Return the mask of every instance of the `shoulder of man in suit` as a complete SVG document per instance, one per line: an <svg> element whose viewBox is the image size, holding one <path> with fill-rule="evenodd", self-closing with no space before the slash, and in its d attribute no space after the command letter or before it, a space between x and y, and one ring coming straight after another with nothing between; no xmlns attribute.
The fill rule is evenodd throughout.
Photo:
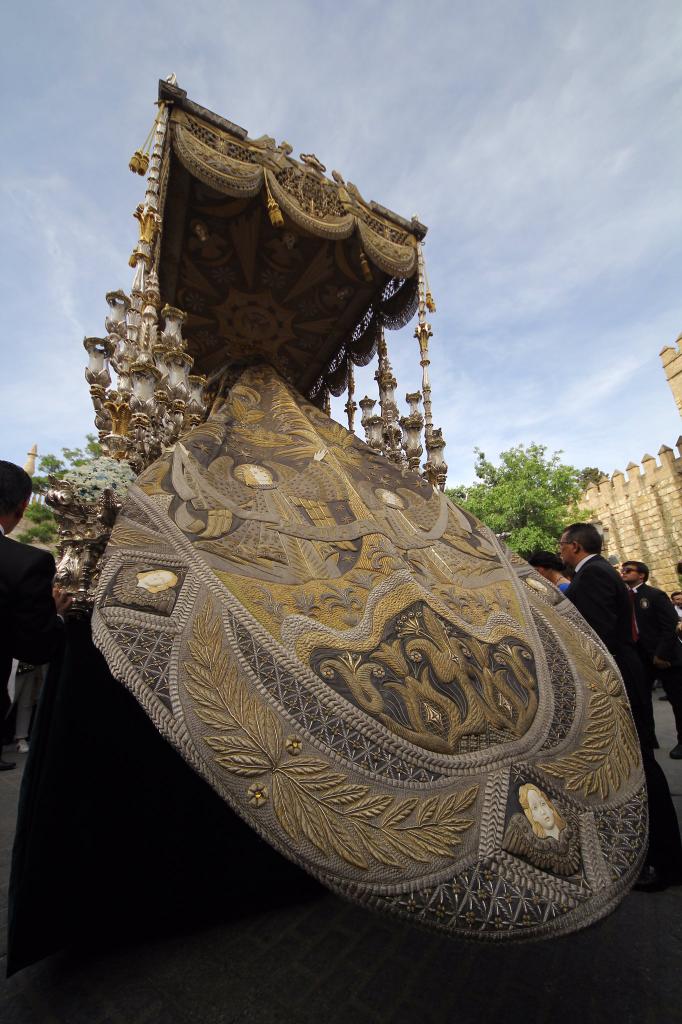
<svg viewBox="0 0 682 1024"><path fill-rule="evenodd" d="M609 562L600 555L595 555L588 559L576 574L578 576L587 569L600 570L612 570L613 568Z"/></svg>
<svg viewBox="0 0 682 1024"><path fill-rule="evenodd" d="M23 553L25 557L32 557L38 559L45 556L52 558L52 554L48 549L24 542L17 538L11 536L5 538L11 543L14 550Z"/></svg>
<svg viewBox="0 0 682 1024"><path fill-rule="evenodd" d="M45 549L21 542L9 536L6 540L12 544L9 550L14 558L21 564L27 567L40 564L42 561L48 566L54 566L55 562L54 557L50 551ZM7 557L7 550L4 556Z"/></svg>

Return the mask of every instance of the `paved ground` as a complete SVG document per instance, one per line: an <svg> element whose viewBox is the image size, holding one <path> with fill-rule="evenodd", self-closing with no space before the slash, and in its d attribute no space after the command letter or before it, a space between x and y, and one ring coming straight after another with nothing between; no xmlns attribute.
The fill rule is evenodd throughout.
<svg viewBox="0 0 682 1024"><path fill-rule="evenodd" d="M281 1024L328 1024L381 1022L432 1024L506 1022L591 1024L616 1021L620 1024L677 1024L682 1018L682 887L657 894L632 893L608 919L578 935L515 947L491 948L446 939L377 917L328 895L302 906L289 907L188 934L177 934L152 942L130 942L107 950L76 950L53 956L0 983L0 1020L5 1024ZM0 899L6 904L7 879L21 771L0 774ZM682 762L672 762L666 754L674 742L670 705L656 700L657 729L662 746L660 761L667 773L682 821Z"/></svg>

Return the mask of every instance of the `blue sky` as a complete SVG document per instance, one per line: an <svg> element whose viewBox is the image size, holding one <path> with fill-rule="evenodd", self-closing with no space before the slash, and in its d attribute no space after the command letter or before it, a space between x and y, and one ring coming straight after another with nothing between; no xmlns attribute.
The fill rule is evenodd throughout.
<svg viewBox="0 0 682 1024"><path fill-rule="evenodd" d="M472 479L475 445L492 457L511 445L536 441L564 451L565 461L611 471L677 440L681 424L657 355L682 332L682 145L682 6L677 2L515 2L332 2L244 3L212 0L118 3L31 0L8 7L3 19L4 143L0 164L4 240L0 268L3 296L0 456L21 463L33 441L42 453L80 444L93 423L84 370L83 336L104 334L105 292L132 283L127 259L137 236L132 211L143 196L143 180L127 171L128 158L144 139L154 116L157 80L174 71L191 98L246 127L253 137L268 133L340 170L365 196L430 225L425 254L438 311L431 319L435 422L444 428L450 485ZM419 386L416 343L409 328L387 335L402 394ZM371 373L363 372L359 392L376 395Z"/></svg>

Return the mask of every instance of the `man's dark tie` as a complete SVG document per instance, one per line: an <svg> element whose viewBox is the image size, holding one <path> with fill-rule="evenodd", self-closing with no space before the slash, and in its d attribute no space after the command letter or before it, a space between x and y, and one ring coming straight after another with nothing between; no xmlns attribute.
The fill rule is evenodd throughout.
<svg viewBox="0 0 682 1024"><path fill-rule="evenodd" d="M631 608L631 627L632 639L635 644L639 638L639 632L635 610L635 592L628 587L628 592Z"/></svg>

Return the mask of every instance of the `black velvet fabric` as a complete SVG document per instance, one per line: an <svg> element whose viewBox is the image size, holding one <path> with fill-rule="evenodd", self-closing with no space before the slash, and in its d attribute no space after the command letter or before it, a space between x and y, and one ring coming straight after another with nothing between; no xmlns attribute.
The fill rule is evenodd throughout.
<svg viewBox="0 0 682 1024"><path fill-rule="evenodd" d="M92 643L88 621L69 622L66 648L60 663L51 665L32 732L32 741L21 790L9 896L8 975L65 946L86 942L88 947L190 928L282 904L313 898L323 891L316 882L265 844L210 788L163 739L131 695L112 676L104 660Z"/></svg>

